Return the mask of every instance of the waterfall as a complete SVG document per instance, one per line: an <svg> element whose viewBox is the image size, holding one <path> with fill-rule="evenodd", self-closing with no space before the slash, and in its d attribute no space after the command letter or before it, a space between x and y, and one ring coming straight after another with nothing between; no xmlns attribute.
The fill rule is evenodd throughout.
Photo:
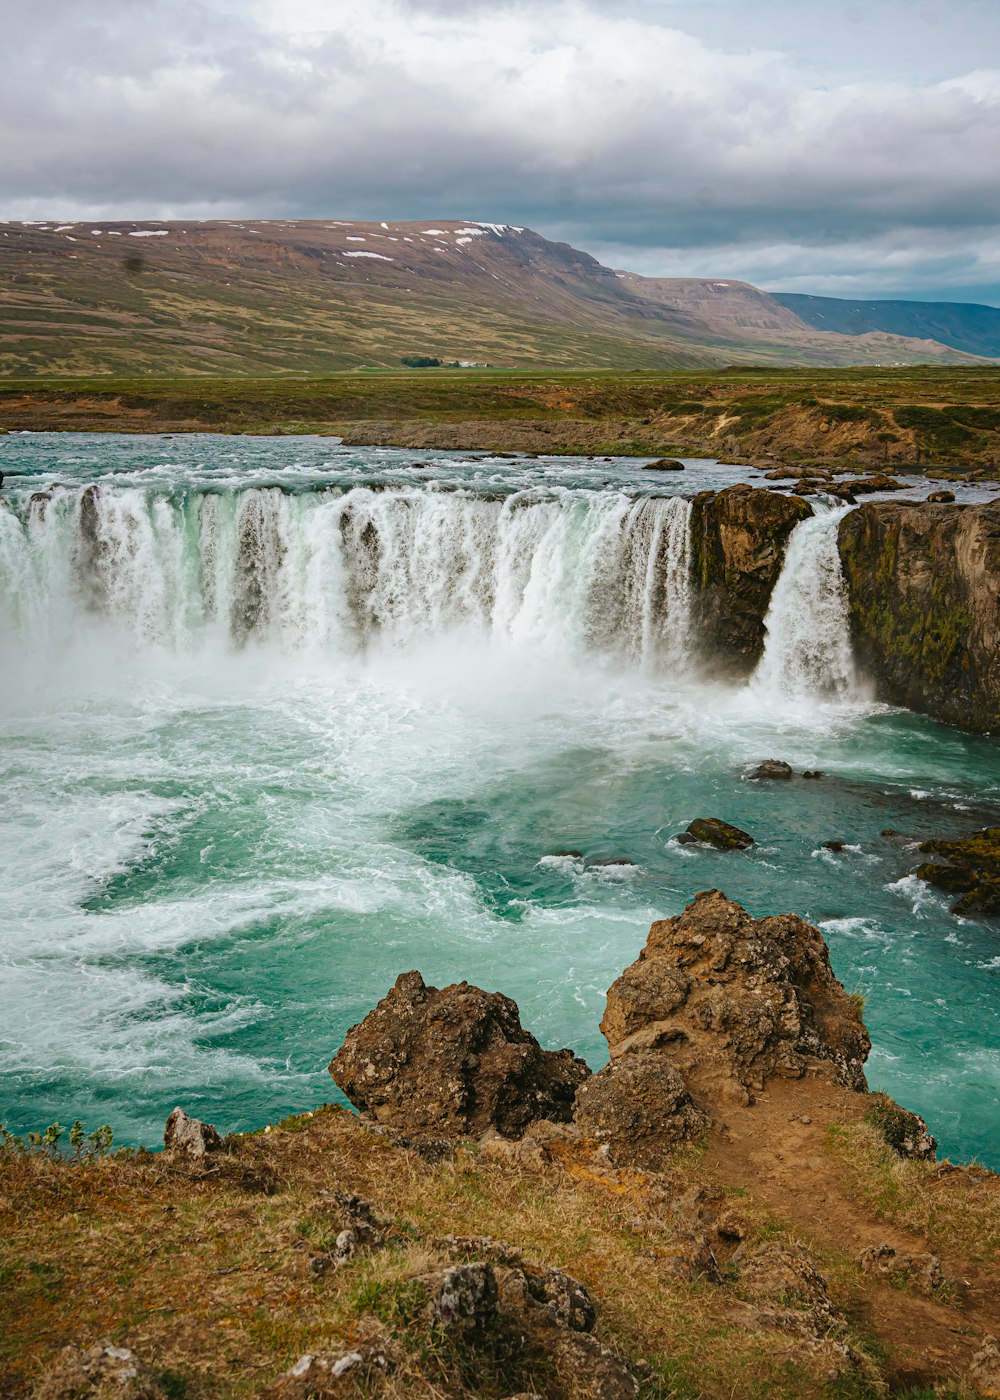
<svg viewBox="0 0 1000 1400"><path fill-rule="evenodd" d="M94 628L109 628L135 646L181 651L207 644L235 649L266 641L288 649L356 654L375 642L396 647L456 629L549 651L605 654L642 668L685 667L690 649L690 503L680 497L637 499L622 493L556 487L495 496L429 487L362 486L289 492L278 487L167 491L105 484L10 496L0 507L0 641L57 647Z"/></svg>
<svg viewBox="0 0 1000 1400"><path fill-rule="evenodd" d="M790 698L845 699L857 696L858 686L849 631L847 600L837 542L840 521L851 507L831 508L817 507L816 513L796 526L788 542L783 569L775 586L765 619L766 639L764 653L753 679L753 688Z"/></svg>

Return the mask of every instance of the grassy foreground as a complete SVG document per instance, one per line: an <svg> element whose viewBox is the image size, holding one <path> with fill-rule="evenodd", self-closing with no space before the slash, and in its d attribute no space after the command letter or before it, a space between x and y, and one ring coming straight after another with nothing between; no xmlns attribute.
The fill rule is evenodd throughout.
<svg viewBox="0 0 1000 1400"><path fill-rule="evenodd" d="M922 368L893 370L874 369L579 372L469 371L353 372L313 378L119 378L0 380L0 429L149 432L328 433L355 444L599 454L744 456L766 462L824 458L893 465L962 464L994 473L1000 470L1000 368Z"/></svg>
<svg viewBox="0 0 1000 1400"><path fill-rule="evenodd" d="M645 1400L789 1397L971 1397L979 1394L961 1376L998 1306L988 1300L1000 1250L1000 1179L989 1173L899 1160L863 1116L864 1097L835 1092L839 1113L816 1125L810 1197L800 1208L786 1187L777 1201L751 1162L751 1184L734 1167L732 1149L712 1139L678 1152L666 1173L646 1174L597 1166L591 1154L566 1141L532 1163L470 1144L439 1160L366 1129L353 1114L331 1107L227 1142L227 1151L195 1163L160 1153L122 1153L73 1162L40 1153L0 1152L0 1395L68 1396L51 1378L62 1346L108 1338L135 1351L168 1397L286 1395L281 1378L302 1354L378 1344L392 1364L374 1390L352 1385L329 1393L499 1397L537 1392L552 1400L607 1393L543 1352L490 1337L456 1339L423 1322L420 1278L448 1263L482 1256L481 1236L512 1243L527 1264L561 1268L586 1284L597 1310L596 1337L632 1368ZM833 1311L817 1333L796 1331L808 1301L791 1294L765 1315L740 1278L740 1259L763 1244L809 1248L826 1281ZM935 1251L946 1278L931 1294L906 1272L882 1280L859 1268L856 1250L876 1238ZM359 1250L342 1268L324 1268L339 1231L337 1192L361 1194L386 1226L380 1248ZM712 1262L692 1270L689 1241L704 1229ZM819 1223L820 1201L839 1225ZM788 1118L779 1092L775 1120Z"/></svg>

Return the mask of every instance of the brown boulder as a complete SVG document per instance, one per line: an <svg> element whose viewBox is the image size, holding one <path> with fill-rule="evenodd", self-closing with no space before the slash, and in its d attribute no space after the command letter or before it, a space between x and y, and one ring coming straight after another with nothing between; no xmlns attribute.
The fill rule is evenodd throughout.
<svg viewBox="0 0 1000 1400"><path fill-rule="evenodd" d="M613 1064L627 1053L653 1054L685 1080L696 1106L707 1109L727 1098L745 1102L773 1076L799 1078L817 1061L829 1064L838 1082L862 1092L867 1088L862 1067L871 1045L858 1009L833 974L822 933L793 914L755 920L740 906L714 890L699 895L679 916L652 924L644 951L611 987L601 1028L609 1044Z"/></svg>
<svg viewBox="0 0 1000 1400"><path fill-rule="evenodd" d="M569 1122L577 1089L590 1074L588 1067L569 1050L546 1051L520 1023L517 1006L510 998L462 983L439 989L426 986L418 971L402 974L390 991L359 1025L353 1026L328 1068L331 1076L355 1106L378 1121L416 1137L478 1137L491 1128L506 1137L519 1137L535 1119Z"/></svg>
<svg viewBox="0 0 1000 1400"><path fill-rule="evenodd" d="M919 878L945 891L962 895L951 907L953 912L965 915L989 917L1000 917L1000 827L985 828L966 837L943 840L937 839L924 842L918 848L921 853L936 856L946 863L933 861L922 864L915 872Z"/></svg>
<svg viewBox="0 0 1000 1400"><path fill-rule="evenodd" d="M624 1054L589 1079L578 1092L575 1120L582 1132L606 1149L614 1162L625 1162L656 1170L668 1154L682 1142L692 1140L708 1125L708 1118L694 1104L682 1074L669 1063L669 1057L658 1049Z"/></svg>
<svg viewBox="0 0 1000 1400"><path fill-rule="evenodd" d="M888 1094L877 1092L870 1095L869 1104L865 1117L879 1132L887 1144L900 1156L908 1159L931 1161L936 1160L937 1146L936 1140L930 1133L927 1123L917 1114L900 1106Z"/></svg>

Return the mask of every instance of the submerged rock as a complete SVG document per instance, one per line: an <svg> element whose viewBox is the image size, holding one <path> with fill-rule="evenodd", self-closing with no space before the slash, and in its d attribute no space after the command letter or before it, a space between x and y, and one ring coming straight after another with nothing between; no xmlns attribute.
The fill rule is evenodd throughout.
<svg viewBox="0 0 1000 1400"><path fill-rule="evenodd" d="M850 480L840 484L856 495L898 491L906 489L905 484L898 481L894 478L883 473L878 473L869 477Z"/></svg>
<svg viewBox="0 0 1000 1400"><path fill-rule="evenodd" d="M677 839L684 844L695 843L707 844L722 850L743 850L749 848L755 844L754 838L747 832L718 818L697 818L689 824L688 828Z"/></svg>
<svg viewBox="0 0 1000 1400"><path fill-rule="evenodd" d="M439 989L427 986L417 971L401 975L389 993L361 1023L353 1027L328 1068L333 1079L357 1108L379 1122L412 1135L451 1138L480 1136L491 1127L506 1137L518 1137L537 1118L568 1122L577 1090L591 1072L570 1050L547 1051L521 1026L516 1004L508 998L462 983Z"/></svg>
<svg viewBox="0 0 1000 1400"><path fill-rule="evenodd" d="M940 857L941 861L924 862L915 872L919 878L942 890L962 895L951 907L953 912L970 916L1000 917L1000 827L983 829L967 837L923 842L918 848L921 853Z"/></svg>
<svg viewBox="0 0 1000 1400"><path fill-rule="evenodd" d="M838 539L848 597L852 637L858 664L874 681L879 698L969 729L988 731L1000 730L1000 501L974 506L887 501L862 505L841 520Z"/></svg>
<svg viewBox="0 0 1000 1400"><path fill-rule="evenodd" d="M794 774L791 765L784 761L775 759L767 759L753 767L747 775L750 779L761 780L790 780Z"/></svg>

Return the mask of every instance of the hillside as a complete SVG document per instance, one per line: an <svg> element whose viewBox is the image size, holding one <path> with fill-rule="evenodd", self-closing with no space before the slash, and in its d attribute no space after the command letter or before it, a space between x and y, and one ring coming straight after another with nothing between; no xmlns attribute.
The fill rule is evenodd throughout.
<svg viewBox="0 0 1000 1400"><path fill-rule="evenodd" d="M857 301L792 294L774 293L768 299L813 328L845 335L862 337L877 332L937 341L970 354L990 358L1000 357L1000 309L988 305L910 301Z"/></svg>
<svg viewBox="0 0 1000 1400"><path fill-rule="evenodd" d="M396 366L406 353L516 367L685 369L749 362L774 364L967 363L968 355L934 343L881 335L847 336L810 328L764 294L740 286L740 297L714 298L674 283L616 274L585 253L512 226L457 222L372 224L341 221L217 221L188 223L0 224L0 370L7 375L149 373L172 374L314 374L354 368ZM754 305L751 314L728 314L735 303Z"/></svg>

